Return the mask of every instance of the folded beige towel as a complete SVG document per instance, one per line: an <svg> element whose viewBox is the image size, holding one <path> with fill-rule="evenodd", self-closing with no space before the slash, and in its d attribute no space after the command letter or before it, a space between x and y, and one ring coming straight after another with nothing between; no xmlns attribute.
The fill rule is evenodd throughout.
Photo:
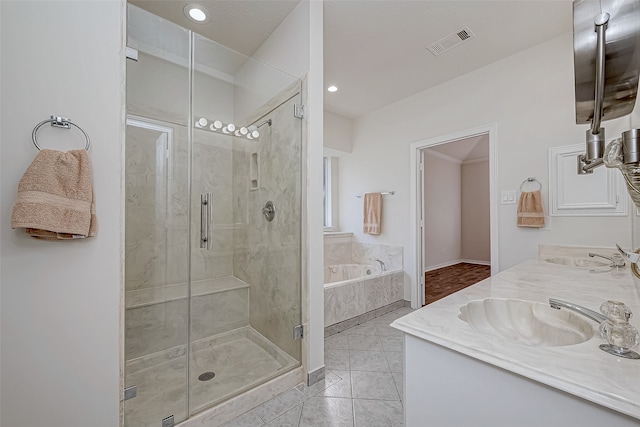
<svg viewBox="0 0 640 427"><path fill-rule="evenodd" d="M364 216L363 233L367 234L378 235L381 233L381 223L382 201L382 197L381 193L366 193L364 196Z"/></svg>
<svg viewBox="0 0 640 427"><path fill-rule="evenodd" d="M541 228L545 226L544 212L543 208L541 190L530 192L522 192L519 199L517 211L517 227L528 227Z"/></svg>
<svg viewBox="0 0 640 427"><path fill-rule="evenodd" d="M27 233L36 238L48 240L58 240L75 239L96 236L96 222L91 167L88 155L85 149L65 152L43 149L38 154L26 171L19 183L17 200L13 207L11 222L12 228L24 228Z"/></svg>

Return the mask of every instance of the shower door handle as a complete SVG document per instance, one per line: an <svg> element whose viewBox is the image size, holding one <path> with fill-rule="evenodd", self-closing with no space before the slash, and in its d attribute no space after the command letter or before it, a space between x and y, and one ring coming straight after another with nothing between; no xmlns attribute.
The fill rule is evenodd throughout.
<svg viewBox="0 0 640 427"><path fill-rule="evenodd" d="M212 240L213 218L213 192L201 193L201 219L200 242L200 248L208 250L212 250Z"/></svg>

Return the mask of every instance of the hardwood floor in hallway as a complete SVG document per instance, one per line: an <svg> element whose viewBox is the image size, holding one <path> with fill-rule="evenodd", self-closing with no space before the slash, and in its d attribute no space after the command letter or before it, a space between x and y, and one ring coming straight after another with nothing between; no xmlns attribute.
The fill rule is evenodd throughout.
<svg viewBox="0 0 640 427"><path fill-rule="evenodd" d="M467 263L461 263L445 267L430 271L425 272L425 304L429 304L487 278L491 276L491 267L487 265L483 265Z"/></svg>

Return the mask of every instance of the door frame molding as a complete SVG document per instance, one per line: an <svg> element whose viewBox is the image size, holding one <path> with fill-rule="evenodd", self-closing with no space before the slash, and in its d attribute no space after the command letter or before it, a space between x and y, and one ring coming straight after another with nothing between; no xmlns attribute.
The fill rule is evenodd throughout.
<svg viewBox="0 0 640 427"><path fill-rule="evenodd" d="M421 153L423 149L483 134L488 134L489 140L489 181L490 203L490 236L491 274L495 275L499 271L498 244L498 210L496 185L497 167L497 156L496 152L497 140L497 123L493 122L476 127L458 131L428 139L415 142L410 145L410 252L409 259L413 261L413 273L415 280L411 280L411 307L415 309L422 307L425 301L424 288L424 277L422 261L422 227L420 223L423 198L423 187L420 181L422 175L420 169Z"/></svg>

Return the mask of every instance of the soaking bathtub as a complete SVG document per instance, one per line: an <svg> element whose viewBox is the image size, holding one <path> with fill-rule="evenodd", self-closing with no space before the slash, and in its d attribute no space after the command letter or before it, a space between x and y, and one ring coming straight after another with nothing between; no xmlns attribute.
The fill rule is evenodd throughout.
<svg viewBox="0 0 640 427"><path fill-rule="evenodd" d="M402 270L398 269L386 271L381 271L380 266L367 264L335 264L324 267L324 287L325 301L324 305L325 319L325 327L340 323L394 303L404 299L404 274Z"/></svg>

